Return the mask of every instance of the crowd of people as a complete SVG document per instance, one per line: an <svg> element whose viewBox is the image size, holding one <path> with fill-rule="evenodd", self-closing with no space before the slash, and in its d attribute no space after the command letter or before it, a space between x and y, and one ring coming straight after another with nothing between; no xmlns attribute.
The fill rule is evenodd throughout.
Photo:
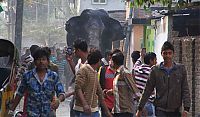
<svg viewBox="0 0 200 117"><path fill-rule="evenodd" d="M106 52L105 57L102 57L101 51L95 48L89 49L86 41L82 39L76 39L73 44L73 53L57 50L57 57L54 56L55 51L48 47L40 47L36 45L32 45L21 58L22 67L18 76L21 80L16 92L16 94L11 107L7 113L12 116L15 109L23 96L25 96L24 107L22 117L56 117L56 110L61 102L62 102L67 98L71 96L73 97L70 103L70 116L73 117L144 117L152 117L187 117L190 109L191 102L187 78L187 73L184 65L177 63L173 61L174 49L173 45L167 41L164 43L161 49L161 54L164 61L158 64L157 65L155 52L146 52L146 48L142 48L141 51L133 51L131 55L133 64L133 68L130 70L124 66L125 59L122 51L118 49ZM71 70L74 75L73 77L66 77L65 72L68 74L70 70ZM65 69L66 65L70 66L71 69ZM79 59L75 62L74 56ZM68 90L70 85L70 91Z"/></svg>

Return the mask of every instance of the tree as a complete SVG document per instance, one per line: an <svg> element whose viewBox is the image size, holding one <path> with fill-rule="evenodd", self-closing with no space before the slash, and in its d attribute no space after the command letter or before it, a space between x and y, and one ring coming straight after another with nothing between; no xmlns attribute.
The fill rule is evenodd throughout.
<svg viewBox="0 0 200 117"><path fill-rule="evenodd" d="M128 2L132 2L134 5L135 6L139 7L144 6L144 8L150 7L152 5L159 4L163 4L161 5L166 6L171 9L172 5L172 0L133 0L135 1L131 0L125 0ZM191 0L178 0L178 1L175 8L181 8L191 6Z"/></svg>

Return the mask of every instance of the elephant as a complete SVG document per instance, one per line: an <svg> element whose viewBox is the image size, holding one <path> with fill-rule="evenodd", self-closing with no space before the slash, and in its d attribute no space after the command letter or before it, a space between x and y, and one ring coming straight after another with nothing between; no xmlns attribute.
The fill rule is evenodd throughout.
<svg viewBox="0 0 200 117"><path fill-rule="evenodd" d="M65 29L68 33L67 34L67 44L68 46L72 46L74 40L79 38L84 39L88 42L89 47L96 47L100 49L103 54L106 50L111 50L112 45L112 41L121 40L125 38L125 36L123 32L123 28L120 23L120 22L110 17L106 11L102 9L96 10L89 9L85 9L80 15L80 16L71 17L67 22L66 20Z"/></svg>

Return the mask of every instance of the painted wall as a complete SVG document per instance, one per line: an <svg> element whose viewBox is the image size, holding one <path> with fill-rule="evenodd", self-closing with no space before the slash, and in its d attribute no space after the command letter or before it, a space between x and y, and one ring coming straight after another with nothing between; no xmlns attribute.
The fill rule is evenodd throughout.
<svg viewBox="0 0 200 117"><path fill-rule="evenodd" d="M134 25L133 29L134 35L131 39L135 40L134 41L134 47L133 45L134 50L139 50L140 52L143 40L144 30L144 26L142 25Z"/></svg>
<svg viewBox="0 0 200 117"><path fill-rule="evenodd" d="M80 6L79 13L80 13L85 9L103 9L107 11L120 10L125 10L125 2L122 0L105 0L108 2L105 4L94 4L93 5L92 0L80 0Z"/></svg>
<svg viewBox="0 0 200 117"><path fill-rule="evenodd" d="M135 23L132 29L130 42L129 49L129 55L134 51L138 50L139 52L141 49L141 43L143 39L144 26L142 25L135 25ZM132 69L133 65L131 60L131 56L130 55L129 57L129 62L128 60L127 67L130 69Z"/></svg>
<svg viewBox="0 0 200 117"><path fill-rule="evenodd" d="M149 52L154 52L154 46L155 32L155 20L151 20L151 25L148 25L144 27L144 47L146 47L146 51Z"/></svg>

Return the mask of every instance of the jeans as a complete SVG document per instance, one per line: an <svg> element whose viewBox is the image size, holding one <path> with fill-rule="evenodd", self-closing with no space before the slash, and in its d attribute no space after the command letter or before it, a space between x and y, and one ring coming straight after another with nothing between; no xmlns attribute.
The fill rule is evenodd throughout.
<svg viewBox="0 0 200 117"><path fill-rule="evenodd" d="M147 102L144 107L144 108L146 111L147 116L150 117L155 117L155 107L152 102L148 101Z"/></svg>
<svg viewBox="0 0 200 117"><path fill-rule="evenodd" d="M75 99L73 95L71 102L70 100L70 106L69 104L70 108L70 117L75 117L75 113L76 113L74 109L73 110L74 102Z"/></svg>
<svg viewBox="0 0 200 117"><path fill-rule="evenodd" d="M99 112L98 111L94 112L93 111L91 115L88 115L83 112L77 111L76 111L75 113L75 117L100 117Z"/></svg>

